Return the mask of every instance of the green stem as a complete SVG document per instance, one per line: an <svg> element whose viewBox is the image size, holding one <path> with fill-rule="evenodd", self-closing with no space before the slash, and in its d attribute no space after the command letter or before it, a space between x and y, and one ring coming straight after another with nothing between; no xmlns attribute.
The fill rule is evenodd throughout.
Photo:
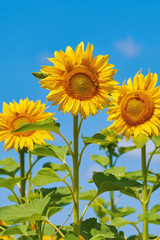
<svg viewBox="0 0 160 240"><path fill-rule="evenodd" d="M32 178L32 174L30 170L28 177L28 184L29 192L29 196L32 192L32 184L31 180ZM32 156L29 152L29 169L31 169L32 163Z"/></svg>
<svg viewBox="0 0 160 240"><path fill-rule="evenodd" d="M146 146L144 146L144 148L143 146L141 150L142 166L142 172L143 186L142 190L143 200L142 204L143 214L147 213L148 211L147 194L147 175L146 158ZM148 220L147 218L143 220L143 240L148 240Z"/></svg>
<svg viewBox="0 0 160 240"><path fill-rule="evenodd" d="M152 152L148 161L148 163L146 169L149 170L149 166L151 161L154 154L158 148L156 147L153 152Z"/></svg>
<svg viewBox="0 0 160 240"><path fill-rule="evenodd" d="M75 199L75 202L73 202L73 230L76 236L77 235L78 237L79 233L79 173L78 156L78 115L73 117L73 157L74 155L73 160L73 191Z"/></svg>
<svg viewBox="0 0 160 240"><path fill-rule="evenodd" d="M111 210L113 213L115 209L114 202L114 195L113 191L110 191L110 200ZM109 158L110 164L110 168L113 167L112 159L112 155L110 152ZM113 218L115 217L111 216L111 220L115 219Z"/></svg>
<svg viewBox="0 0 160 240"><path fill-rule="evenodd" d="M47 219L45 222L55 229L60 235L63 239L65 237L63 233L61 232L59 228L58 228Z"/></svg>
<svg viewBox="0 0 160 240"><path fill-rule="evenodd" d="M25 169L24 156L25 152L23 148L22 150L19 151L20 157L20 174L21 178L25 178ZM25 196L25 179L21 180L21 198L24 198ZM21 199L21 202L24 203L24 201L25 200Z"/></svg>
<svg viewBox="0 0 160 240"><path fill-rule="evenodd" d="M81 216L79 224L80 226L83 220L83 218L87 210L91 204L99 195L99 193L97 193L90 201L86 206Z"/></svg>

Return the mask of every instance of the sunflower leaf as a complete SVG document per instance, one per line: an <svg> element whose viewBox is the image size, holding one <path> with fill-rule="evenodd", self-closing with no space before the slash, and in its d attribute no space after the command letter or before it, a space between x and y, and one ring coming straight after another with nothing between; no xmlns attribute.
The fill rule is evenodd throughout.
<svg viewBox="0 0 160 240"><path fill-rule="evenodd" d="M82 137L84 144L93 144L104 145L109 142L106 140L106 136L100 133L97 133L95 134L91 137Z"/></svg>
<svg viewBox="0 0 160 240"><path fill-rule="evenodd" d="M103 172L95 172L93 176L93 180L95 183L98 189L98 193L100 194L107 191L115 191L124 189L126 187L140 187L143 185L133 180L128 179L124 177L117 177L111 174Z"/></svg>
<svg viewBox="0 0 160 240"><path fill-rule="evenodd" d="M160 148L160 137L155 135L153 135L151 139L158 149L159 146Z"/></svg>
<svg viewBox="0 0 160 240"><path fill-rule="evenodd" d="M8 224L10 225L18 223L21 223L26 221L30 221L41 220L45 221L46 217L46 215L50 206L50 201L52 200L48 197L47 197L43 199L37 199L32 201L32 202L19 205L12 205L0 208L0 219L4 221ZM58 207L57 206L57 211L59 211L62 209Z"/></svg>
<svg viewBox="0 0 160 240"><path fill-rule="evenodd" d="M37 78L41 80L42 79L46 78L48 75L48 74L40 72L33 72L32 74Z"/></svg>
<svg viewBox="0 0 160 240"><path fill-rule="evenodd" d="M17 129L12 132L24 132L29 131L44 130L53 131L51 132L59 133L60 124L55 122L56 121L52 118L48 118L50 119L46 119L42 121L39 121L33 124L33 123L24 124L24 125Z"/></svg>
<svg viewBox="0 0 160 240"><path fill-rule="evenodd" d="M7 175L13 177L14 177L16 172L20 169L20 165L16 162L15 162L13 158L6 158L2 160L0 160L0 166L4 166L0 168L0 174L3 175Z"/></svg>
<svg viewBox="0 0 160 240"><path fill-rule="evenodd" d="M53 169L49 168L42 168L32 180L33 185L36 186L41 186L49 184L55 182L59 182L63 180L63 179L60 178Z"/></svg>
<svg viewBox="0 0 160 240"><path fill-rule="evenodd" d="M90 156L92 160L96 162L102 166L106 168L109 163L109 157L102 156L98 155L92 155Z"/></svg>
<svg viewBox="0 0 160 240"><path fill-rule="evenodd" d="M23 179L19 177L14 177L16 178L11 178L3 179L5 178L0 178L0 187L3 187L8 189L12 191L13 190L15 185Z"/></svg>

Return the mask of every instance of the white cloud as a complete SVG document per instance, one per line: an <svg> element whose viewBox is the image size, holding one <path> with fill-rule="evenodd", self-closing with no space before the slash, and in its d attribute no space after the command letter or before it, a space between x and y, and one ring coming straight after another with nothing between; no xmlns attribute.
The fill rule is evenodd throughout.
<svg viewBox="0 0 160 240"><path fill-rule="evenodd" d="M120 40L117 40L114 44L115 48L121 52L124 56L129 57L135 57L139 55L144 48L144 46L142 44L136 43L134 39L130 37L128 37L128 38Z"/></svg>

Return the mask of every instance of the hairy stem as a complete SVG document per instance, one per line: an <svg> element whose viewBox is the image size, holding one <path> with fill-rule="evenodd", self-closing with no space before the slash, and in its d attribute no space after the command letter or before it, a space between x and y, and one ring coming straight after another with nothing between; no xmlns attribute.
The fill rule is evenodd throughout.
<svg viewBox="0 0 160 240"><path fill-rule="evenodd" d="M75 201L74 203L73 201L73 230L74 232L78 237L79 233L79 173L78 156L78 115L73 117L73 157L73 190Z"/></svg>
<svg viewBox="0 0 160 240"><path fill-rule="evenodd" d="M147 175L146 158L146 146L142 147L141 151L142 167L142 176L143 186L142 190L143 200L142 204L143 214L147 213L148 211L147 194ZM143 240L148 240L148 220L147 218L143 220Z"/></svg>

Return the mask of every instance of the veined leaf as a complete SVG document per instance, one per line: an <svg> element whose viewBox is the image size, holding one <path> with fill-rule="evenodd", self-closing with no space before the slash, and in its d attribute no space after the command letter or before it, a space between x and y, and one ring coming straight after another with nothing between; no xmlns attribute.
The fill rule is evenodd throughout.
<svg viewBox="0 0 160 240"><path fill-rule="evenodd" d="M4 236L15 235L23 235L27 236L27 225L18 225L16 226L10 227L0 232L0 235Z"/></svg>
<svg viewBox="0 0 160 240"><path fill-rule="evenodd" d="M134 146L130 146L128 147L120 147L118 148L119 154L120 155L121 155L128 152L133 150L137 148Z"/></svg>
<svg viewBox="0 0 160 240"><path fill-rule="evenodd" d="M106 139L106 136L100 133L97 133L91 137L83 137L83 140L85 144L97 144L102 145L108 143L108 141L104 139Z"/></svg>
<svg viewBox="0 0 160 240"><path fill-rule="evenodd" d="M53 169L49 168L42 168L32 180L33 185L36 186L41 186L55 182L59 182L63 180L56 174L56 173Z"/></svg>
<svg viewBox="0 0 160 240"><path fill-rule="evenodd" d="M16 130L12 131L15 132L22 132L29 131L44 130L53 131L51 132L59 133L60 124L55 122L56 121L52 118L48 118L50 119L46 119L42 121L36 122L35 124L31 123L25 124L21 127Z"/></svg>
<svg viewBox="0 0 160 240"><path fill-rule="evenodd" d="M107 174L111 174L117 177L124 177L125 173L125 167L112 167L103 171L105 172L103 173Z"/></svg>
<svg viewBox="0 0 160 240"><path fill-rule="evenodd" d="M66 166L63 164L59 164L48 162L49 163L45 163L43 166L43 168L50 168L54 170L55 171L67 171Z"/></svg>
<svg viewBox="0 0 160 240"><path fill-rule="evenodd" d="M124 189L126 187L140 187L143 185L133 180L132 180L122 177L123 178L119 178L111 174L106 174L103 172L98 172L93 175L93 180L95 183L98 189L98 192L101 193L105 192L106 191L115 191Z"/></svg>
<svg viewBox="0 0 160 240"><path fill-rule="evenodd" d="M130 224L130 222L125 219L121 217L117 217L115 218L111 221L111 225L113 225L118 228L119 227L124 226Z"/></svg>
<svg viewBox="0 0 160 240"><path fill-rule="evenodd" d="M52 145L48 145L46 146L38 147L34 149L29 151L31 154L41 156L50 156L60 159L61 161L65 161L65 158L67 154L68 150L68 146L60 147L61 146Z"/></svg>
<svg viewBox="0 0 160 240"><path fill-rule="evenodd" d="M4 221L8 224L10 225L18 223L21 223L26 221L30 221L41 220L45 221L46 216L49 206L50 208L50 203L51 199L48 197L47 197L43 199L36 199L29 203L18 205L12 205L0 208L0 219ZM62 209L57 207L57 211Z"/></svg>
<svg viewBox="0 0 160 240"><path fill-rule="evenodd" d="M5 178L0 178L0 187L9 188L7 189L13 190L15 185L23 179L19 177L14 177L16 178L11 178L3 179Z"/></svg>
<svg viewBox="0 0 160 240"><path fill-rule="evenodd" d="M13 158L6 158L2 160L0 160L0 165L4 167L1 167L0 170L0 174L7 175L13 177L14 177L15 173L20 169L20 165L16 162L15 162Z"/></svg>

